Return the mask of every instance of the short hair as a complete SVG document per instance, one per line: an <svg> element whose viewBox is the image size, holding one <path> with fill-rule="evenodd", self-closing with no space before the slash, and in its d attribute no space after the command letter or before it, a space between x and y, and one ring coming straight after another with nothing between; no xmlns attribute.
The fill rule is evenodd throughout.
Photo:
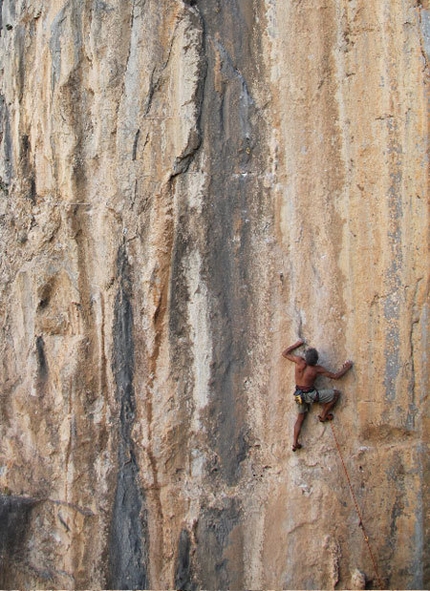
<svg viewBox="0 0 430 591"><path fill-rule="evenodd" d="M317 364L318 360L319 357L318 352L315 348L308 348L305 353L305 357L307 364L311 366L315 366Z"/></svg>

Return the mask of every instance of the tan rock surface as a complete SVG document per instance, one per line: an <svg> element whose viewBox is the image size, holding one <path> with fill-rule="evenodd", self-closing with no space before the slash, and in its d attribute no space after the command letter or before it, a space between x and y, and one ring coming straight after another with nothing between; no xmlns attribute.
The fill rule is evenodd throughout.
<svg viewBox="0 0 430 591"><path fill-rule="evenodd" d="M171 589L308 589L363 588L417 589L429 586L428 531L428 309L429 305L428 100L430 9L427 0L317 0L151 1L2 0L0 120L0 377L0 587L30 589ZM317 421L314 408L303 430L303 451L290 452L294 420L293 367L279 354L300 336L319 349L322 363L335 370L350 356L355 368L338 383L343 395L333 424L376 563L375 572L331 429Z"/></svg>

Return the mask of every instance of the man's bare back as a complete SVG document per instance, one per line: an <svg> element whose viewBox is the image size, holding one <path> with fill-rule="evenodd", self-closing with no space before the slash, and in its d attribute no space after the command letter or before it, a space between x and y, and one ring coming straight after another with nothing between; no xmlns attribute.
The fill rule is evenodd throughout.
<svg viewBox="0 0 430 591"><path fill-rule="evenodd" d="M308 388L313 387L316 379L319 374L318 369L322 366L312 366L308 365L304 359L301 361L297 361L295 368L295 382L298 387Z"/></svg>
<svg viewBox="0 0 430 591"><path fill-rule="evenodd" d="M300 340L283 351L282 356L295 363L295 378L297 390L302 390L303 396L311 397L314 390L314 384L316 379L319 375L332 379L337 380L343 376L353 365L351 361L346 361L338 372L334 373L317 364L318 356L316 349L309 349L306 351L305 358L293 354L292 351L304 344L304 340ZM321 422L325 422L333 419L333 414L329 411L334 407L340 396L340 391L332 389L328 391L330 398L326 397L324 403L321 397L323 391L317 392L317 397L312 398L309 402L318 401L322 404L323 409L322 413L318 417ZM294 452L303 446L299 443L299 437L309 404L304 404L300 403L299 411L294 428L294 437L292 449Z"/></svg>

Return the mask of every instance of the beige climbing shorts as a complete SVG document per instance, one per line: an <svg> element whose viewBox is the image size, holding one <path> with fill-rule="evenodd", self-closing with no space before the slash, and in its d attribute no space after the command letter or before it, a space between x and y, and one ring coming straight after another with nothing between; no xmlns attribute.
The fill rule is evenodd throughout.
<svg viewBox="0 0 430 591"><path fill-rule="evenodd" d="M312 403L317 402L324 404L332 402L335 395L334 389L322 389L320 390L315 390L311 392L301 394L303 400L303 404L297 405L298 414L302 414L308 412Z"/></svg>

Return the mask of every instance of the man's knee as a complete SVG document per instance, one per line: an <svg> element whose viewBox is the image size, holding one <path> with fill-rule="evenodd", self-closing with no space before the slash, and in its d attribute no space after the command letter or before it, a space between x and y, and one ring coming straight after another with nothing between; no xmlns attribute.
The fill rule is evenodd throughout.
<svg viewBox="0 0 430 591"><path fill-rule="evenodd" d="M339 400L341 393L339 390L335 389L334 390L334 394L333 401L336 402Z"/></svg>

